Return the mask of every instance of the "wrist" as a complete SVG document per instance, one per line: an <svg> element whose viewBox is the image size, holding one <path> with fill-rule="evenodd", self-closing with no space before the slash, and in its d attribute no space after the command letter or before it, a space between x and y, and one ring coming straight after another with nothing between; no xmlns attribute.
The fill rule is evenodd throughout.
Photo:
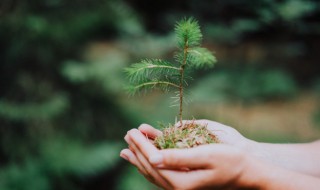
<svg viewBox="0 0 320 190"><path fill-rule="evenodd" d="M238 188L252 189L257 190L264 190L268 189L269 190L290 189L294 190L299 189L303 189L304 185L305 185L303 181L306 181L310 179L302 179L306 177L302 175L270 164L266 162L253 158L248 155L245 160L244 165L244 169L239 178L237 185ZM314 183L314 181L310 180L310 183ZM292 179L297 179L296 181L292 181Z"/></svg>
<svg viewBox="0 0 320 190"><path fill-rule="evenodd" d="M262 178L264 177L261 177L261 173L263 173L263 167L258 160L252 158L250 155L246 154L245 154L243 158L241 163L242 165L242 169L238 178L236 182L236 188L255 189L262 189L260 182L260 178Z"/></svg>
<svg viewBox="0 0 320 190"><path fill-rule="evenodd" d="M306 175L292 171L288 170L272 165L256 159L256 162L251 162L248 167L248 171L242 178L244 186L241 186L248 189L269 190L286 190L284 189L297 190L305 189L312 190L318 190L320 185L320 180L312 176Z"/></svg>

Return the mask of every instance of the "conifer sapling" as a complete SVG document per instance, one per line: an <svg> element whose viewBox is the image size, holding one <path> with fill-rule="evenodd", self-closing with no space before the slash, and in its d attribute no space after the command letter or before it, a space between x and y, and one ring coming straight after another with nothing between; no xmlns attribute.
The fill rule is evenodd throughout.
<svg viewBox="0 0 320 190"><path fill-rule="evenodd" d="M206 48L200 47L200 43L202 39L202 34L197 21L191 17L187 19L183 19L175 25L175 31L178 49L175 53L174 59L178 63L174 64L160 59L145 59L138 63L133 64L130 68L126 68L126 72L129 78L131 84L128 89L133 94L139 91L158 88L166 92L172 89L176 89L179 107L179 111L178 115L180 127L175 127L171 125L164 127L163 135L156 138L154 141L155 146L160 149L173 148L189 148L203 144L213 143L218 141L216 137L212 133L207 130L206 126L200 126L193 123L183 124L182 120L183 116L183 106L185 89L188 85L187 80L189 78L188 74L195 69L208 68L213 67L216 61L216 59L212 53Z"/></svg>

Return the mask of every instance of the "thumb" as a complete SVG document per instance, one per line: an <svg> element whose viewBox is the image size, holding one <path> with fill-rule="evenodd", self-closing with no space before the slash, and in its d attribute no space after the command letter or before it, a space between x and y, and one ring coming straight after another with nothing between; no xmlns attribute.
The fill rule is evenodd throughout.
<svg viewBox="0 0 320 190"><path fill-rule="evenodd" d="M203 145L205 146L194 147L196 148L184 149L170 149L162 150L157 153L150 156L149 158L149 162L154 166L159 168L174 169L186 169L184 168L193 169L201 169L210 167L210 152L207 146Z"/></svg>

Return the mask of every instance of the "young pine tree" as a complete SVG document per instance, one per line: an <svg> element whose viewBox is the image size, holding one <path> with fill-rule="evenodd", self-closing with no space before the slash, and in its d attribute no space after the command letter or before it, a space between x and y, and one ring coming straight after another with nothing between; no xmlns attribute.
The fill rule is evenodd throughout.
<svg viewBox="0 0 320 190"><path fill-rule="evenodd" d="M192 143L187 143L187 145L181 145L181 141L187 141L189 142L187 134L192 134L194 135L199 132L193 130L199 128L194 125L182 126L184 94L185 89L187 85L187 79L191 77L187 75L196 69L207 68L213 67L216 61L216 59L212 53L208 49L201 47L202 34L197 21L192 18L183 19L175 25L175 30L177 45L177 50L174 56L176 63L172 63L159 59L145 59L138 63L133 64L132 67L125 69L131 83L129 89L132 94L142 90L159 88L167 92L172 89L176 89L178 94L179 110L178 116L181 128L178 130L169 127L164 132L164 137L156 139L156 144L159 148L192 147ZM205 139L213 139L208 137L211 135L204 129L206 128L202 126L200 130ZM168 138L172 140L172 142L167 142ZM202 144L204 143L194 142L196 144Z"/></svg>

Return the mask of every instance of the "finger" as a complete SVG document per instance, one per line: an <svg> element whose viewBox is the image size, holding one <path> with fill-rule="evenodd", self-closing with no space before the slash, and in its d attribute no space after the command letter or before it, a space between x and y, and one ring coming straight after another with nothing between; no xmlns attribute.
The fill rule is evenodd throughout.
<svg viewBox="0 0 320 190"><path fill-rule="evenodd" d="M156 181L152 175L150 175L150 173L144 164L142 163L143 159L141 158L141 154L139 151L131 141L128 135L126 135L125 138L126 142L129 144L130 148L131 149L125 149L120 153L121 157L127 158L129 162L136 166L139 172L140 173L149 181L159 186L160 186L159 182L157 182L161 180ZM159 178L163 178L161 177L159 176Z"/></svg>
<svg viewBox="0 0 320 190"><path fill-rule="evenodd" d="M140 125L138 129L144 134L148 136L146 137L153 139L157 137L158 136L162 135L162 132L159 130L158 130L147 124L144 124Z"/></svg>
<svg viewBox="0 0 320 190"><path fill-rule="evenodd" d="M184 171L164 170L159 170L160 175L168 181L171 185L177 189L202 189L209 186L212 180L210 176L212 175L210 170L200 170Z"/></svg>
<svg viewBox="0 0 320 190"><path fill-rule="evenodd" d="M131 164L136 165L137 165L137 161L134 154L131 150L127 149L123 149L120 153L120 157L121 157L126 160L130 162Z"/></svg>
<svg viewBox="0 0 320 190"><path fill-rule="evenodd" d="M160 186L160 184L152 177L153 176L149 174L143 165L138 159L136 155L131 151L131 152L133 155L133 159L130 159L130 162L137 167L138 170L140 174L142 174L146 179L152 183L156 184L156 185Z"/></svg>
<svg viewBox="0 0 320 190"><path fill-rule="evenodd" d="M187 149L170 149L162 150L157 153L152 155L149 159L150 163L159 168L173 169L180 170L184 168L195 169L202 169L211 168L212 155L211 157L211 148L209 147L213 145L203 145L198 147Z"/></svg>
<svg viewBox="0 0 320 190"><path fill-rule="evenodd" d="M126 135L125 138L127 142L129 145L129 150L133 152L133 154L135 154L135 150L131 147L133 146L129 144L133 144L131 142L127 140L129 137L130 136ZM152 144L154 143L154 141L150 139L147 140ZM124 159L126 159L125 157Z"/></svg>
<svg viewBox="0 0 320 190"><path fill-rule="evenodd" d="M124 139L127 143L129 147L130 150L135 154L134 150L133 150L131 145L132 143L130 139L128 134L126 135L125 135Z"/></svg>
<svg viewBox="0 0 320 190"><path fill-rule="evenodd" d="M129 137L132 141L146 158L148 158L153 154L157 154L159 151L154 145L150 143L150 141L146 138L145 137L140 131L136 129L133 129L129 131L128 134Z"/></svg>
<svg viewBox="0 0 320 190"><path fill-rule="evenodd" d="M135 151L132 147L133 142L132 141L130 138L128 133L130 132L127 132L127 134L124 138L124 139L127 143L129 147L129 148L135 155ZM153 143L151 142L153 141L149 140L150 143Z"/></svg>
<svg viewBox="0 0 320 190"><path fill-rule="evenodd" d="M144 175L147 175L147 173L145 169L139 161L136 156L131 150L127 149L123 149L120 153L120 156L131 163L132 164L137 167L140 173Z"/></svg>
<svg viewBox="0 0 320 190"><path fill-rule="evenodd" d="M121 151L120 155L122 158L121 154L121 152L124 157L125 160L127 157L129 162L137 167L140 173L142 173L144 175L148 175L147 169L144 166L139 160L136 155L135 151L132 146L132 144L130 140L128 135L126 135L124 139L129 145L129 149L125 149L122 151Z"/></svg>
<svg viewBox="0 0 320 190"><path fill-rule="evenodd" d="M129 162L137 167L139 172L149 181L160 187L164 187L164 188L168 189L169 186L167 181L162 177L160 175L149 163L147 160L136 146L131 140L129 136L130 135L126 135L124 139L129 145L130 149L125 149L121 151L120 156L129 161Z"/></svg>
<svg viewBox="0 0 320 190"><path fill-rule="evenodd" d="M167 183L158 173L150 164L143 154L142 155L141 151L135 144L130 137L130 130L127 135L125 137L126 142L129 144L130 148L135 155L140 165L138 168L141 168L142 173L150 182L154 183L159 186L162 187L168 188L168 184ZM145 137L141 137L145 140L147 140L147 142L149 142ZM134 131L137 131L142 135L139 131L135 129Z"/></svg>
<svg viewBox="0 0 320 190"><path fill-rule="evenodd" d="M143 175L151 182L154 183L159 186L162 187L168 188L168 184L166 180L162 177L161 176L156 169L154 169L145 157L141 152L137 146L133 143L131 144L133 151L134 149L135 155L136 155L139 162L146 170L147 175Z"/></svg>

